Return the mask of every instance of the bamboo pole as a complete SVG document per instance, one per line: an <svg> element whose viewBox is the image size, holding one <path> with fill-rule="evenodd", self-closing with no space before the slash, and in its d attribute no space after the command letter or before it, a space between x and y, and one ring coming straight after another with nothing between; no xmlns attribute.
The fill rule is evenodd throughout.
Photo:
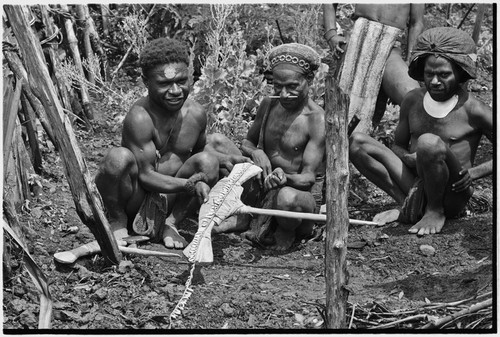
<svg viewBox="0 0 500 337"><path fill-rule="evenodd" d="M101 247L103 256L107 262L118 264L121 259L121 255L105 215L101 197L92 179L84 159L78 146L77 141L68 118L64 113L47 69L41 48L34 34L29 28L21 6L15 5L5 5L4 9L17 39L24 42L19 47L26 64L32 89L44 106L55 132L56 139L59 146L65 174L67 178L78 215L90 229Z"/></svg>
<svg viewBox="0 0 500 337"><path fill-rule="evenodd" d="M59 93L61 97L62 103L64 108L71 111L72 110L70 96L68 90L71 84L70 83L66 83L60 71L60 61L58 53L58 44L50 42L48 50L49 56L52 66L52 70ZM49 7L46 5L41 5L39 6L42 17L42 20L47 30L47 34L51 36L56 33L58 29L55 25L53 19L49 14Z"/></svg>
<svg viewBox="0 0 500 337"><path fill-rule="evenodd" d="M348 226L349 222L347 206L349 176L348 159L347 116L349 105L349 97L341 91L334 77L337 64L331 64L326 79L325 97L326 143L327 166L326 175L326 198L327 212L325 254L326 312L327 316L326 327L333 329L345 328L346 324L345 320L348 295L346 288L348 277L346 263Z"/></svg>
<svg viewBox="0 0 500 337"><path fill-rule="evenodd" d="M90 33L88 19L85 9L86 5L81 4L76 6L76 10L77 16L79 22L78 25L82 32L82 38L83 46L85 57L88 61L93 55L93 52L90 40ZM88 80L91 84L95 84L95 77L92 71L87 71L87 76Z"/></svg>
<svg viewBox="0 0 500 337"><path fill-rule="evenodd" d="M85 78L80 52L78 48L78 41L75 34L72 21L69 17L64 17L64 23L66 32L69 46L73 59L75 65L82 78ZM94 115L88 92L87 86L84 81L80 81L80 91L82 102L83 107L86 117L90 120L94 119ZM63 4L60 4L61 9L69 14L69 9L67 5Z"/></svg>
<svg viewBox="0 0 500 337"><path fill-rule="evenodd" d="M13 140L16 126L17 112L19 108L20 99L22 92L22 86L21 81L17 81L14 89L11 85L14 81L8 81L12 83L5 83L6 81L4 77L4 85L7 84L4 88L3 115L3 153L4 173L8 165Z"/></svg>
<svg viewBox="0 0 500 337"><path fill-rule="evenodd" d="M33 93L29 85L28 74L21 60L18 55L13 49L4 47L3 50L4 55L11 70L16 76L17 78L21 80L23 85L22 89L28 100L33 108L49 139L53 144L56 150L59 149L57 144L55 140L54 133L50 124L47 120L45 109L41 103L38 99Z"/></svg>

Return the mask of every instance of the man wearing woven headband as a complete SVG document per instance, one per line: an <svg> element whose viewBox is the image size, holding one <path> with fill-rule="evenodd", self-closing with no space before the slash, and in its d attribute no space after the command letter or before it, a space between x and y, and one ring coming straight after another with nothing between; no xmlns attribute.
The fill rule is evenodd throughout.
<svg viewBox="0 0 500 337"><path fill-rule="evenodd" d="M469 34L454 28L441 27L427 30L419 36L416 46L412 54L409 72L410 77L425 83L425 88L412 90L404 99L401 106L400 120L396 129L392 151L380 143L364 134L354 133L350 140L350 159L362 174L394 198L403 208L384 212L375 216L374 221L385 223L397 220L414 225L408 231L419 235L440 233L446 218L461 215L473 193L472 181L483 177L492 173L492 160L474 166L475 155L481 138L484 134L491 142L493 129L491 109L468 93L462 84L468 80L476 77L476 46Z"/></svg>
<svg viewBox="0 0 500 337"><path fill-rule="evenodd" d="M207 141L205 132L207 117L200 104L188 98L190 87L188 80L188 65L189 61L187 49L182 43L173 39L161 38L149 42L141 52L140 59L143 81L149 94L135 102L127 114L123 125L121 146L113 148L109 151L103 160L95 181L104 201L111 226L120 245L124 243L120 240L128 235L128 231L142 235L146 235L164 243L167 248L183 248L188 243L178 232L176 226L185 217L189 205L195 207L206 200L211 186L218 180L219 163L225 163L221 156L204 151ZM249 161L242 155L239 161Z"/></svg>
<svg viewBox="0 0 500 337"><path fill-rule="evenodd" d="M324 110L309 97L309 87L320 64L320 58L314 49L301 44L291 43L281 45L272 49L269 55L269 60L273 75L274 96L264 98L258 109L255 120L249 130L246 138L242 143L242 153L252 158L253 162L263 170L257 181L261 184L260 195L257 199L261 202L259 207L304 212L313 212L319 210L312 191L321 191L321 184L316 184L316 178L324 174L323 158L325 150L324 119ZM273 249L286 250L292 245L297 236L311 235L313 223L296 219L274 218L259 215L250 225L250 231L244 233L244 237L262 244L271 244ZM260 237L258 233L264 233L262 226L270 228L276 225L276 230L268 238Z"/></svg>
<svg viewBox="0 0 500 337"><path fill-rule="evenodd" d="M336 8L338 4L323 4L323 15L325 32L324 36L334 55L339 58L345 52L338 78L340 88L350 96L349 112L348 116L349 120L355 115L361 119L356 130L367 133L380 122L385 111L388 98L395 104L400 105L406 93L420 86L418 82L410 78L407 74L408 67L404 60L398 39L404 30L408 28L407 34L406 57L408 57L415 43L417 37L423 30L423 16L425 8L424 4L389 4L356 4L352 18L354 22L354 26L346 37L337 34ZM347 48L344 46L348 40Z"/></svg>

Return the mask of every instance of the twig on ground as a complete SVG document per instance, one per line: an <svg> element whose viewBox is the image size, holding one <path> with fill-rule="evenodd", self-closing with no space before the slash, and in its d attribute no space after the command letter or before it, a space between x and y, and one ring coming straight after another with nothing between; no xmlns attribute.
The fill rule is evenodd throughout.
<svg viewBox="0 0 500 337"><path fill-rule="evenodd" d="M408 317L398 320L391 322L386 324L380 325L373 327L373 329L383 329L392 327L401 323L422 319L427 317L427 314L419 314L417 315Z"/></svg>

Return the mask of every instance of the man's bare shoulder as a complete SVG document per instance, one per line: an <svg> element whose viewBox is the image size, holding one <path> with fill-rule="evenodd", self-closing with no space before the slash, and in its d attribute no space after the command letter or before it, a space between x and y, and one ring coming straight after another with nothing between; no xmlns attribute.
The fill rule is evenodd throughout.
<svg viewBox="0 0 500 337"><path fill-rule="evenodd" d="M124 126L130 124L137 125L135 124L143 125L151 123L152 125L152 119L148 112L148 108L147 99L144 97L135 102L130 109L126 115L124 122Z"/></svg>
<svg viewBox="0 0 500 337"><path fill-rule="evenodd" d="M405 107L412 106L417 103L422 101L424 96L426 92L426 88L417 88L410 91L405 95L401 104L401 107Z"/></svg>
<svg viewBox="0 0 500 337"><path fill-rule="evenodd" d="M468 98L464 105L465 110L471 119L475 119L484 120L485 118L490 119L492 118L492 109L486 104L469 93Z"/></svg>

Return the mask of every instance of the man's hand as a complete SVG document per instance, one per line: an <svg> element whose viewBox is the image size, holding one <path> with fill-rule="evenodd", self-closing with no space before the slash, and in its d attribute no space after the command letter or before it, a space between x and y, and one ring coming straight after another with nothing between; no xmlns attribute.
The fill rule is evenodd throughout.
<svg viewBox="0 0 500 337"><path fill-rule="evenodd" d="M254 151L251 154L253 162L263 170L261 173L258 177L260 185L261 186L263 186L264 182L264 178L269 176L270 175L272 171L272 167L268 157L262 149L258 149Z"/></svg>
<svg viewBox="0 0 500 337"><path fill-rule="evenodd" d="M452 184L451 189L452 191L456 193L460 193L465 191L470 187L472 183L472 179L467 169L462 169L459 173L459 174L461 178L456 182Z"/></svg>
<svg viewBox="0 0 500 337"><path fill-rule="evenodd" d="M208 200L208 195L210 191L210 189L209 185L202 181L200 181L195 184L195 193L198 199L200 204L206 203Z"/></svg>
<svg viewBox="0 0 500 337"><path fill-rule="evenodd" d="M235 164L248 162L252 162L253 161L249 158L241 155L230 155L228 159L219 163L221 168L226 168L228 172L231 172Z"/></svg>
<svg viewBox="0 0 500 337"><path fill-rule="evenodd" d="M341 55L342 54L343 54L345 50L343 48L346 43L346 38L342 36L336 35L328 39L328 43L333 54L337 59L340 59Z"/></svg>
<svg viewBox="0 0 500 337"><path fill-rule="evenodd" d="M287 180L286 176L284 172L281 168L276 168L273 172L266 177L264 183L265 190L269 190L282 186L286 184Z"/></svg>

